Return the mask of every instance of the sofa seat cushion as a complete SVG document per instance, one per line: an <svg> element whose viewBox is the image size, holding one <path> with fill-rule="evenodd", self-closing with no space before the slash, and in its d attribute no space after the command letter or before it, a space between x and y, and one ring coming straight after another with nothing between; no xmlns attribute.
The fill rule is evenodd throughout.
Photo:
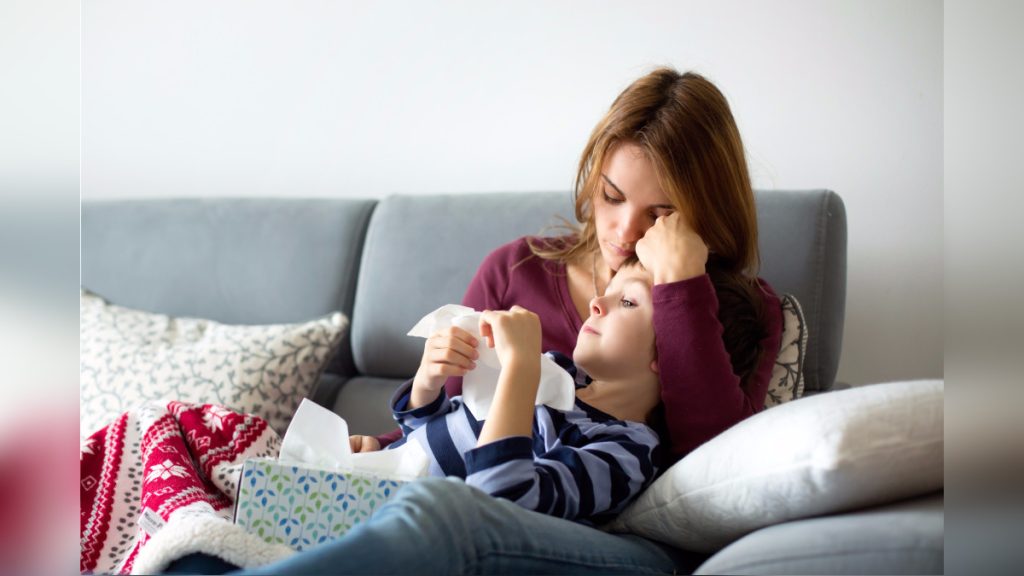
<svg viewBox="0 0 1024 576"><path fill-rule="evenodd" d="M400 378L385 378L365 376L357 376L341 383L333 404L333 411L345 419L351 434L370 435L380 435L398 429L388 404L395 391L405 380Z"/></svg>
<svg viewBox="0 0 1024 576"><path fill-rule="evenodd" d="M801 398L751 416L702 445L670 468L609 526L615 531L628 531L684 549L712 553L754 530L791 520L878 505L931 492L943 487L943 381L913 381L871 385Z"/></svg>
<svg viewBox="0 0 1024 576"><path fill-rule="evenodd" d="M793 521L758 530L732 543L697 568L696 574L942 574L944 564L944 510L942 492L914 499L844 514Z"/></svg>

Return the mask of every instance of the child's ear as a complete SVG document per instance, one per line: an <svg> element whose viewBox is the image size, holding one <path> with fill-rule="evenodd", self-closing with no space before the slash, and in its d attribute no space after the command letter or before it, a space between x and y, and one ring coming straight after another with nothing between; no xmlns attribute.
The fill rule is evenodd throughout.
<svg viewBox="0 0 1024 576"><path fill-rule="evenodd" d="M650 367L652 372L656 374L660 373L659 372L657 359L655 359L651 361Z"/></svg>

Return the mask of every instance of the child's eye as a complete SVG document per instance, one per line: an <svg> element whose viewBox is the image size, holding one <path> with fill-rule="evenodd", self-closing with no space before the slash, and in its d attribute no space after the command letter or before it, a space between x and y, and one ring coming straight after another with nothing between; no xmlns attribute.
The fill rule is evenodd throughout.
<svg viewBox="0 0 1024 576"><path fill-rule="evenodd" d="M626 298L622 298L621 300L620 298L620 304L625 308L633 308L637 306L638 305L634 302Z"/></svg>

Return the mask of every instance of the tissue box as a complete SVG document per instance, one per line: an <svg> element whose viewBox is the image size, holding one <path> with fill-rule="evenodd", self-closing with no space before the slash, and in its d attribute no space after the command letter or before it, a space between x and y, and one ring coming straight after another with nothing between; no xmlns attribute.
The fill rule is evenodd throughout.
<svg viewBox="0 0 1024 576"><path fill-rule="evenodd" d="M392 498L407 481L370 473L315 469L264 458L252 458L244 463L235 505L234 522L249 532L259 536L268 542L285 544L298 551L341 536L354 525L372 516L384 502Z"/></svg>

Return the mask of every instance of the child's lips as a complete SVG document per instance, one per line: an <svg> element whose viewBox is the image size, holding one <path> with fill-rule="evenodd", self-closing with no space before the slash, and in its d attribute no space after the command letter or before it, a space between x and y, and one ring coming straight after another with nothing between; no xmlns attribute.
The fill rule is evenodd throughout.
<svg viewBox="0 0 1024 576"><path fill-rule="evenodd" d="M586 333L597 335L600 335L600 333L588 325L584 325L581 331L581 332Z"/></svg>

